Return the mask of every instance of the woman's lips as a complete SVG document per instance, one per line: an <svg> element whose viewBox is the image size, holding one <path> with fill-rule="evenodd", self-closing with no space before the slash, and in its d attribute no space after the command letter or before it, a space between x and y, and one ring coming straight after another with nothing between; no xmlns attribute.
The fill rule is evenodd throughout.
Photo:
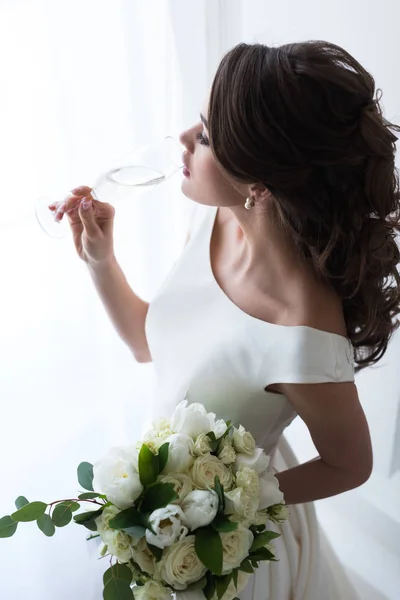
<svg viewBox="0 0 400 600"><path fill-rule="evenodd" d="M184 165L183 171L183 175L188 178L190 177L190 173L189 169L185 166Z"/></svg>

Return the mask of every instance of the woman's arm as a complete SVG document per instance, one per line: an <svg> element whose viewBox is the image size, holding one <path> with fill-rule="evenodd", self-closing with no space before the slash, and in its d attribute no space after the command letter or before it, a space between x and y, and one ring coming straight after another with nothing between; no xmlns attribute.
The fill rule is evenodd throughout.
<svg viewBox="0 0 400 600"><path fill-rule="evenodd" d="M352 383L327 383L325 384L285 384L273 385L275 390L285 395L306 424L316 447L319 453L319 457L309 462L280 473L276 475L287 504L294 504L308 502L336 495L359 486L366 482L370 476L373 462L371 442L368 425L358 397L356 386Z"/></svg>

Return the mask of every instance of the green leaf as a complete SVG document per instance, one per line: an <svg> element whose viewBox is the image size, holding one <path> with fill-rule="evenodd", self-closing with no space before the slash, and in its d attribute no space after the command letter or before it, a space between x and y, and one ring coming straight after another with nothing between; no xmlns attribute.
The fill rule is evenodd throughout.
<svg viewBox="0 0 400 600"><path fill-rule="evenodd" d="M59 527L63 527L67 525L71 522L72 518L72 512L70 508L69 503L62 502L56 506L52 514L52 521L55 526Z"/></svg>
<svg viewBox="0 0 400 600"><path fill-rule="evenodd" d="M206 584L203 588L203 593L205 596L207 600L211 600L214 595L215 591L215 579L211 573L207 571L206 576Z"/></svg>
<svg viewBox="0 0 400 600"><path fill-rule="evenodd" d="M129 567L124 564L117 563L108 569L107 569L103 575L103 581L104 587L113 579L118 579L123 580L130 584L132 581L132 571Z"/></svg>
<svg viewBox="0 0 400 600"><path fill-rule="evenodd" d="M206 434L207 436L210 440L211 452L215 452L217 449L219 444L219 440L217 440L214 432L210 432Z"/></svg>
<svg viewBox="0 0 400 600"><path fill-rule="evenodd" d="M175 491L173 483L164 483L160 482L152 485L145 490L140 507L141 512L152 512L157 509L164 507L171 502L179 497Z"/></svg>
<svg viewBox="0 0 400 600"><path fill-rule="evenodd" d="M277 538L281 535L272 531L265 531L265 532L258 534L255 538L250 549L250 553L251 553L263 547L271 541Z"/></svg>
<svg viewBox="0 0 400 600"><path fill-rule="evenodd" d="M219 507L218 509L219 513L224 514L225 508L225 504L224 489L222 485L218 476L216 474L214 482L214 489L218 496L219 503Z"/></svg>
<svg viewBox="0 0 400 600"><path fill-rule="evenodd" d="M109 521L109 528L120 530L135 526L144 526L144 518L134 507L123 510L119 513Z"/></svg>
<svg viewBox="0 0 400 600"><path fill-rule="evenodd" d="M47 507L46 503L36 501L36 502L29 503L24 506L20 509L12 514L11 517L14 521L21 522L28 522L35 521L44 514Z"/></svg>
<svg viewBox="0 0 400 600"><path fill-rule="evenodd" d="M139 453L138 466L139 464L139 471L140 481L145 488L155 482L156 482L159 471L159 463L158 456L153 454L149 448L144 444L143 444Z"/></svg>
<svg viewBox="0 0 400 600"><path fill-rule="evenodd" d="M83 462L78 465L77 473L79 484L85 489L90 491L94 491L93 488L93 465L87 462Z"/></svg>
<svg viewBox="0 0 400 600"><path fill-rule="evenodd" d="M19 496L15 501L15 505L18 510L20 509L24 506L28 504L29 504L29 502L25 497L21 496Z"/></svg>
<svg viewBox="0 0 400 600"><path fill-rule="evenodd" d="M210 527L200 528L195 531L195 550L198 557L203 564L208 569L215 575L221 575L223 560L223 551L222 542L219 533L209 526Z"/></svg>
<svg viewBox="0 0 400 600"><path fill-rule="evenodd" d="M212 526L216 531L221 532L231 532L236 530L238 526L237 522L230 521L230 520L220 513L219 512L216 517L212 523Z"/></svg>
<svg viewBox="0 0 400 600"><path fill-rule="evenodd" d="M99 498L100 494L93 492L87 492L80 494L78 497L78 499L83 500L87 500Z"/></svg>
<svg viewBox="0 0 400 600"><path fill-rule="evenodd" d="M227 575L215 578L217 596L218 600L221 600L223 596L227 590L230 583L232 579L232 573Z"/></svg>
<svg viewBox="0 0 400 600"><path fill-rule="evenodd" d="M46 536L51 537L54 535L55 531L55 526L52 520L48 514L44 514L38 519L37 520L37 524L39 528Z"/></svg>
<svg viewBox="0 0 400 600"><path fill-rule="evenodd" d="M165 442L159 449L158 457L159 463L159 473L162 473L167 463L169 454L169 442Z"/></svg>
<svg viewBox="0 0 400 600"><path fill-rule="evenodd" d="M102 513L103 509L101 507L101 509L94 511L90 511L82 513L79 514L74 516L74 521L78 524L86 525L89 521L93 520L100 516Z"/></svg>
<svg viewBox="0 0 400 600"><path fill-rule="evenodd" d="M241 564L239 568L240 570L250 574L254 574L254 570L250 563L250 561L246 558Z"/></svg>
<svg viewBox="0 0 400 600"><path fill-rule="evenodd" d="M97 531L97 526L94 518L91 519L82 523L83 526L89 530L95 532Z"/></svg>
<svg viewBox="0 0 400 600"><path fill-rule="evenodd" d="M122 579L118 579L112 578L107 584L104 588L103 592L103 596L104 600L132 600L133 594L130 585L126 580Z"/></svg>
<svg viewBox="0 0 400 600"><path fill-rule="evenodd" d="M5 516L0 519L0 538L5 538L12 537L16 531L18 526L18 523L13 520L10 516Z"/></svg>
<svg viewBox="0 0 400 600"><path fill-rule="evenodd" d="M162 556L163 550L151 544L147 543L148 548L156 559L156 562L159 562L161 560Z"/></svg>
<svg viewBox="0 0 400 600"><path fill-rule="evenodd" d="M144 537L146 532L146 528L138 525L139 526L134 526L126 528L123 529L124 532L131 536L135 538L140 539Z"/></svg>
<svg viewBox="0 0 400 600"><path fill-rule="evenodd" d="M253 552L251 552L250 557L251 560L263 561L265 560L272 561L276 560L275 555L266 548L263 548L263 547Z"/></svg>

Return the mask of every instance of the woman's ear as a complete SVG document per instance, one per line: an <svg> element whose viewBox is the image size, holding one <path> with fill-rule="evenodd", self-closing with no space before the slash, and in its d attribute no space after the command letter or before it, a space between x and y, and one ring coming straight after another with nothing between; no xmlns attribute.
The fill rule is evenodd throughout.
<svg viewBox="0 0 400 600"><path fill-rule="evenodd" d="M248 196L252 196L255 201L264 202L271 200L273 196L269 189L265 185L261 184L251 184L248 189Z"/></svg>

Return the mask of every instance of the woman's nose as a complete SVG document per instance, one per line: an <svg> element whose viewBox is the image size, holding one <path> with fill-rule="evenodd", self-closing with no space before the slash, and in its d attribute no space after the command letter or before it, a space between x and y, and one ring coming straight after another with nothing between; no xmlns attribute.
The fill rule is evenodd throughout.
<svg viewBox="0 0 400 600"><path fill-rule="evenodd" d="M193 153L194 152L194 148L193 135L191 135L191 130L185 130L180 134L179 139L180 143L191 153Z"/></svg>

